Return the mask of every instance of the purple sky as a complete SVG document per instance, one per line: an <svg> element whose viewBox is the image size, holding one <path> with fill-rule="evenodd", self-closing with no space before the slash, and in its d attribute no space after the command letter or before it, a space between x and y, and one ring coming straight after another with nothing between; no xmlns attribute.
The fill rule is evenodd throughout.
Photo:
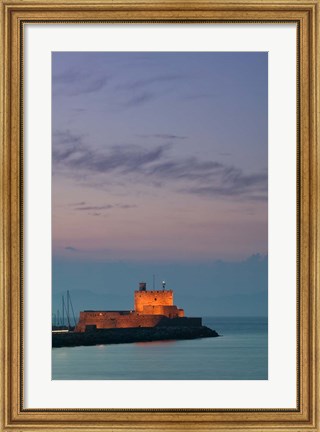
<svg viewBox="0 0 320 432"><path fill-rule="evenodd" d="M52 54L53 84L53 137L52 141L53 151L53 256L59 260L149 262L209 262L215 260L233 261L242 260L254 254L267 255L267 167L268 157L267 134L267 53L56 53Z"/></svg>

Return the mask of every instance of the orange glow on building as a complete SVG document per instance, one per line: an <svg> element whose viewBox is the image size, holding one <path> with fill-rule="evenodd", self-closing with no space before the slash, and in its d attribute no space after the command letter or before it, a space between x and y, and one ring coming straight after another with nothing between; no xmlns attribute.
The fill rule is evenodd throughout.
<svg viewBox="0 0 320 432"><path fill-rule="evenodd" d="M140 289L134 292L134 311L81 311L79 321L75 329L76 332L83 332L92 329L124 328L137 327L154 327L164 322L170 325L170 320L184 318L184 310L179 308L173 304L173 290L155 290L147 291L145 283L140 283Z"/></svg>

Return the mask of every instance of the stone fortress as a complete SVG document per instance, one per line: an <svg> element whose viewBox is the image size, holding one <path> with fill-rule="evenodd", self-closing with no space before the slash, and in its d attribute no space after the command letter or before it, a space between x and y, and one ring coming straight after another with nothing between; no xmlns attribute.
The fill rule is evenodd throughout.
<svg viewBox="0 0 320 432"><path fill-rule="evenodd" d="M174 305L173 290L165 290L165 282L163 282L162 290L147 290L146 283L142 281L139 285L139 290L134 291L134 310L124 311L96 311L88 310L80 312L79 321L74 332L84 332L92 330L101 329L128 328L141 328L161 326L188 327L195 327L202 326L202 318L189 318L184 316L184 310Z"/></svg>

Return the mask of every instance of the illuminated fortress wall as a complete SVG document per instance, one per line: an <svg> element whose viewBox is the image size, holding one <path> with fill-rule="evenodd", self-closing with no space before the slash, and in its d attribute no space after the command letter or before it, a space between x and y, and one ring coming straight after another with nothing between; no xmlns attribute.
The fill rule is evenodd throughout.
<svg viewBox="0 0 320 432"><path fill-rule="evenodd" d="M173 290L153 290L149 291L145 290L134 291L134 305L136 313L142 315L163 315L170 318L183 317L184 313L183 309L178 309L173 303Z"/></svg>
<svg viewBox="0 0 320 432"><path fill-rule="evenodd" d="M144 327L153 327L159 324L165 320L174 322L178 319L184 317L184 309L178 309L173 303L173 290L156 290L148 291L145 289L134 292L134 311L86 311L80 312L80 316L79 321L75 329L76 332L82 332L86 331L86 327L94 327L98 329L117 328ZM184 318L184 321L187 322L188 318Z"/></svg>
<svg viewBox="0 0 320 432"><path fill-rule="evenodd" d="M164 317L160 315L145 315L141 316L129 311L124 312L94 311L85 311L80 313L80 318L75 330L77 332L83 332L86 330L86 326L96 326L97 329L110 328L121 328L144 327L153 327L157 325L161 320Z"/></svg>
<svg viewBox="0 0 320 432"><path fill-rule="evenodd" d="M166 290L161 291L157 290L147 291L139 291L134 291L134 308L137 313L143 313L144 307L147 306L173 306L173 290Z"/></svg>

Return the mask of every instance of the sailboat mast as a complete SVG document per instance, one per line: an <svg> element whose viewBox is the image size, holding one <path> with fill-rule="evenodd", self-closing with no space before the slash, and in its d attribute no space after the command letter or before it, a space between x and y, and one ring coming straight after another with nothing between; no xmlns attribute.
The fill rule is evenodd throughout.
<svg viewBox="0 0 320 432"><path fill-rule="evenodd" d="M62 326L64 326L65 319L64 316L64 311L65 307L64 300L64 295L62 295Z"/></svg>
<svg viewBox="0 0 320 432"><path fill-rule="evenodd" d="M67 290L67 318L69 331L71 327L70 322L69 306L70 298L69 290Z"/></svg>

